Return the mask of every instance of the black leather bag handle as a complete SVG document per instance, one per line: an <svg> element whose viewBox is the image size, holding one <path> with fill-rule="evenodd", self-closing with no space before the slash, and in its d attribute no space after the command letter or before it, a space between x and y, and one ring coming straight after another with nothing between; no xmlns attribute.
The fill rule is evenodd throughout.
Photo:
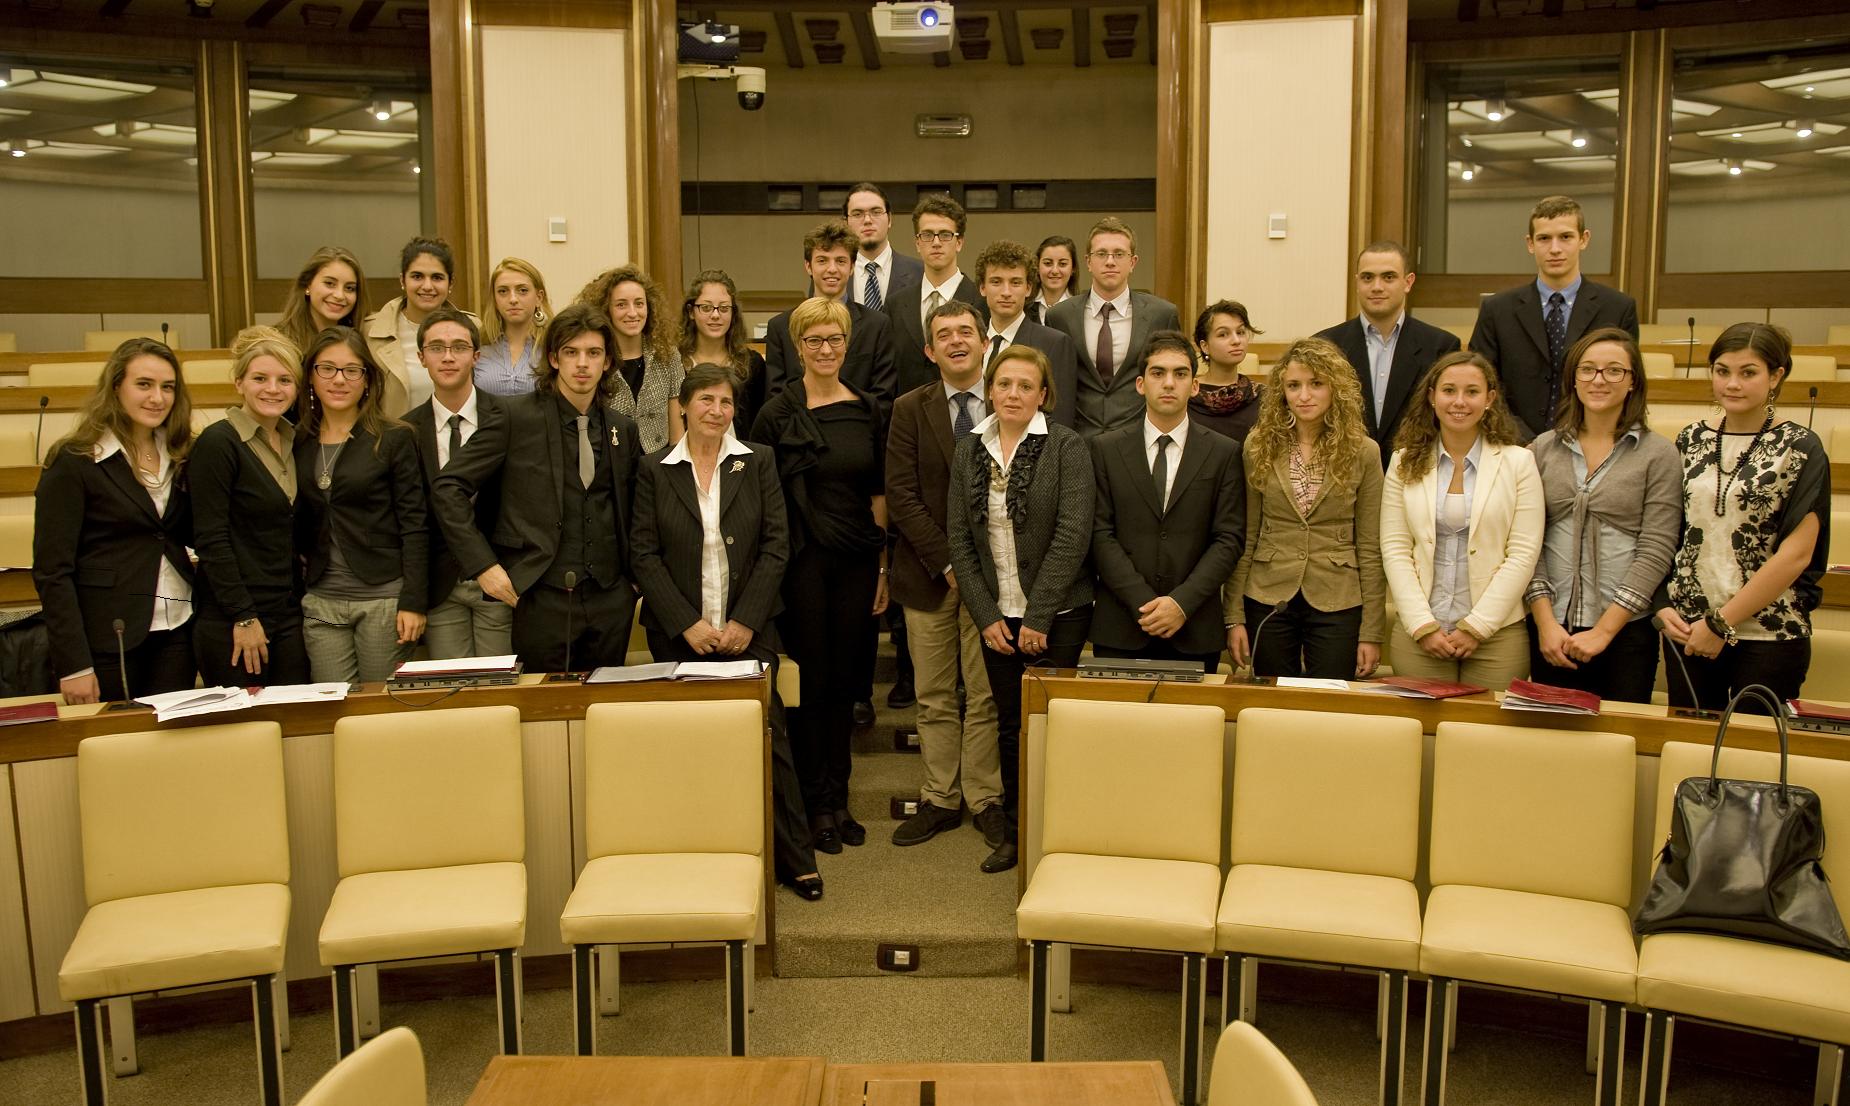
<svg viewBox="0 0 1850 1106"><path fill-rule="evenodd" d="M1787 765L1788 761L1788 734L1785 707L1771 690L1763 685L1755 684L1742 688L1729 702L1717 730L1712 756L1709 794L1716 794L1719 758L1731 718L1742 701L1751 698L1759 700L1770 709L1776 725L1780 751L1780 802L1783 807L1788 803Z"/></svg>

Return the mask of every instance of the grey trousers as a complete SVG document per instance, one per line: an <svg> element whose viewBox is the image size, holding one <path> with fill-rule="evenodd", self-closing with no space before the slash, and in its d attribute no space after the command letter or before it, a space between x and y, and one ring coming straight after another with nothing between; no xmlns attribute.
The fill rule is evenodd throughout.
<svg viewBox="0 0 1850 1106"><path fill-rule="evenodd" d="M473 581L459 581L445 601L430 609L424 640L431 660L501 656L513 653L511 638L512 608L483 594L479 584Z"/></svg>
<svg viewBox="0 0 1850 1106"><path fill-rule="evenodd" d="M312 679L316 682L379 682L390 677L398 664L410 656L412 646L397 644L396 615L399 606L396 598L357 601L324 598L310 591L302 600L304 639Z"/></svg>

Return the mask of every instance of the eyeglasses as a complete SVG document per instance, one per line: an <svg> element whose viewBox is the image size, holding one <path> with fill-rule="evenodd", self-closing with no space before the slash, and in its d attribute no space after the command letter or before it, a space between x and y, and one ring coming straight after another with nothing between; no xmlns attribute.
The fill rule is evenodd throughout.
<svg viewBox="0 0 1850 1106"><path fill-rule="evenodd" d="M1103 261L1124 262L1134 255L1127 250L1095 250L1088 255L1093 259Z"/></svg>
<svg viewBox="0 0 1850 1106"><path fill-rule="evenodd" d="M476 348L473 344L464 342L445 343L437 342L429 342L422 347L422 351L430 356L440 358L447 354L460 358L472 353Z"/></svg>
<svg viewBox="0 0 1850 1106"><path fill-rule="evenodd" d="M702 315L713 317L726 316L732 314L734 307L730 304L719 304L697 303L693 305L695 311Z"/></svg>
<svg viewBox="0 0 1850 1106"><path fill-rule="evenodd" d="M829 349L838 351L844 349L847 342L847 336L839 334L824 337L808 336L801 339L803 346L811 352L818 352L826 345Z"/></svg>
<svg viewBox="0 0 1850 1106"><path fill-rule="evenodd" d="M863 219L884 217L887 213L886 209L881 207L866 209L852 209L847 212L847 217L851 220L859 221Z"/></svg>
<svg viewBox="0 0 1850 1106"><path fill-rule="evenodd" d="M345 366L322 362L314 365L313 370L318 377L327 380L332 380L338 375L350 381L360 380L365 376L365 367L358 365L351 365Z"/></svg>
<svg viewBox="0 0 1850 1106"><path fill-rule="evenodd" d="M1578 380L1590 381L1599 376L1609 383L1623 382L1632 373L1629 368L1615 365L1601 366L1583 364L1576 367L1575 375Z"/></svg>
<svg viewBox="0 0 1850 1106"><path fill-rule="evenodd" d="M947 244L954 241L961 236L958 232L945 230L939 231L920 231L915 234L915 239L922 243L943 243Z"/></svg>

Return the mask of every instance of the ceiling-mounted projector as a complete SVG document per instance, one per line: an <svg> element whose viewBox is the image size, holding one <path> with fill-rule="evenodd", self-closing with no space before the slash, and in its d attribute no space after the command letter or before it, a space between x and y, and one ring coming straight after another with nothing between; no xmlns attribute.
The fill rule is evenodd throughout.
<svg viewBox="0 0 1850 1106"><path fill-rule="evenodd" d="M923 0L919 2L876 3L870 14L875 38L882 50L894 53L934 53L951 50L955 35L954 5Z"/></svg>

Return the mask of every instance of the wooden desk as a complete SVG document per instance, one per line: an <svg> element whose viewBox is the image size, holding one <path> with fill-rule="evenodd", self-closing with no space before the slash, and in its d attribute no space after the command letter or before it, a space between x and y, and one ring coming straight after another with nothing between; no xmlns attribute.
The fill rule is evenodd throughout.
<svg viewBox="0 0 1850 1106"><path fill-rule="evenodd" d="M829 1065L821 1099L824 1106L915 1106L919 1103L919 1082L934 1080L937 1106L1174 1106L1165 1066L1157 1060L1085 1063L1018 1063L972 1064L940 1063Z"/></svg>
<svg viewBox="0 0 1850 1106"><path fill-rule="evenodd" d="M824 1061L818 1057L619 1057L495 1056L465 1106L735 1106L816 1106L824 1084Z"/></svg>

